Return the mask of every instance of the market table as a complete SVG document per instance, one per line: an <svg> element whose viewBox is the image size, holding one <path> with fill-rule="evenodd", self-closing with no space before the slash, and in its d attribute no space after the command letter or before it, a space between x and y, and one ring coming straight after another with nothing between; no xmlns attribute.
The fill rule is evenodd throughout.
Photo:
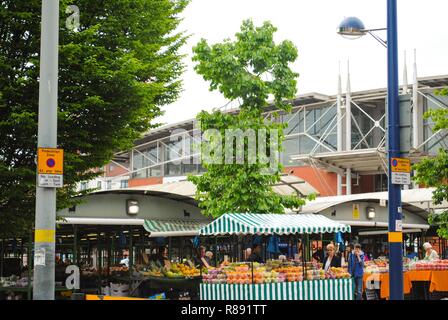
<svg viewBox="0 0 448 320"><path fill-rule="evenodd" d="M202 283L200 286L200 296L201 300L354 300L354 284L353 279L348 279L304 280L306 281L274 283L254 284L210 284Z"/></svg>
<svg viewBox="0 0 448 320"><path fill-rule="evenodd" d="M411 270L403 273L403 283L404 287L403 290L404 294L410 294L412 287L412 282L422 281L430 282L429 292L439 291L442 292L448 291L448 271L415 270ZM389 273L365 273L363 277L363 285L365 290L365 285L367 281L372 281L372 280L380 282L380 297L384 299L389 299Z"/></svg>

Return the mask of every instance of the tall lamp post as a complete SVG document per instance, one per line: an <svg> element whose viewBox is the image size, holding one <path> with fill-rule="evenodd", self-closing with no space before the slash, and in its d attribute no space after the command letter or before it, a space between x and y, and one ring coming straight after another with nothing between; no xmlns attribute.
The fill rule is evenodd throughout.
<svg viewBox="0 0 448 320"><path fill-rule="evenodd" d="M55 148L57 144L57 122L58 60L59 10L59 0L42 0L42 12L39 92L38 138L38 148ZM56 209L56 188L45 188L38 185L36 189L35 243L35 253L33 295L33 300L54 300L55 294L55 231Z"/></svg>
<svg viewBox="0 0 448 320"><path fill-rule="evenodd" d="M358 38L364 35L369 34L387 48L388 79L387 98L388 134L388 214L389 218L388 225L389 263L389 278L390 300L404 300L403 294L402 231L402 226L401 187L397 184L393 184L391 178L392 158L396 158L400 157L400 137L399 104L398 67L397 32L397 0L387 0L387 41L381 39L373 32L386 29L365 29L364 25L358 18L350 17L343 20L338 29L338 33L344 37L353 38Z"/></svg>

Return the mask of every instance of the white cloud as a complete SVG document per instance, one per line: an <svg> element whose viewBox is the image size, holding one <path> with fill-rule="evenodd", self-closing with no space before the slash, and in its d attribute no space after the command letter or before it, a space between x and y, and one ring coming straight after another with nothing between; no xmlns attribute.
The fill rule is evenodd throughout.
<svg viewBox="0 0 448 320"><path fill-rule="evenodd" d="M220 42L225 38L233 38L243 19L252 18L257 25L268 19L278 28L277 40L290 39L299 49L299 58L293 67L300 75L298 82L298 93L317 92L332 94L336 93L337 86L338 62L341 61L343 88L345 88L346 62L350 58L351 79L352 89L359 90L385 87L387 79L386 75L387 69L386 50L372 38L367 36L357 40L347 40L336 34L336 28L343 18L349 16L358 16L368 29L386 27L386 1L370 0L206 0L193 0L183 14L184 20L179 28L193 34L183 50L188 56L185 60L188 69L184 75L184 90L178 101L163 108L167 112L159 121L171 123L193 118L201 109L210 110L215 107L219 107L227 103L219 92L209 92L207 83L194 72L191 60L192 48L202 37L210 43ZM398 4L398 39L400 63L400 81L402 80L403 52L407 49L408 79L412 79L413 48L417 48L418 71L420 76L448 74L448 65L444 62L448 54L448 32L446 14L448 7L448 0L400 0ZM386 32L378 33L386 39Z"/></svg>

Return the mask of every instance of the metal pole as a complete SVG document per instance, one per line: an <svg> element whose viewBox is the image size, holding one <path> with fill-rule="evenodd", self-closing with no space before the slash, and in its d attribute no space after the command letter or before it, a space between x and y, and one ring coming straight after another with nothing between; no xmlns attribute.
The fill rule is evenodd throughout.
<svg viewBox="0 0 448 320"><path fill-rule="evenodd" d="M58 44L59 22L59 0L42 0L42 9L41 39L40 62L39 101L38 130L38 147L42 147L53 148L57 147L57 110L58 72ZM56 192L55 188L48 188L36 187L35 247L35 256L40 255L45 255L45 263L41 263L35 264L34 275L34 281L33 300L54 300L55 296L55 229L56 207Z"/></svg>
<svg viewBox="0 0 448 320"><path fill-rule="evenodd" d="M27 300L31 300L32 296L31 280L32 260L33 256L32 252L33 240L33 233L31 229L31 231L29 234L28 246L27 253L27 278L28 282L27 289Z"/></svg>
<svg viewBox="0 0 448 320"><path fill-rule="evenodd" d="M392 184L391 163L391 158L400 156L400 133L399 110L398 62L397 37L397 0L387 0L387 28L388 82L388 173L388 194L389 232L389 273L390 300L403 300L403 281L402 258L402 233L401 228L397 230L397 221L402 221L401 198L401 192L400 185Z"/></svg>
<svg viewBox="0 0 448 320"><path fill-rule="evenodd" d="M342 111L342 93L341 78L340 71L339 69L338 82L337 107L337 150L342 152L343 148L343 141L342 116L343 118ZM342 175L338 174L337 175L337 195L342 195Z"/></svg>
<svg viewBox="0 0 448 320"><path fill-rule="evenodd" d="M346 150L348 151L352 149L352 139L351 118L351 100L352 102L351 95L351 90L350 75L349 62L347 62L347 70L348 68L347 77L347 82L346 103L346 114L345 112L346 120Z"/></svg>

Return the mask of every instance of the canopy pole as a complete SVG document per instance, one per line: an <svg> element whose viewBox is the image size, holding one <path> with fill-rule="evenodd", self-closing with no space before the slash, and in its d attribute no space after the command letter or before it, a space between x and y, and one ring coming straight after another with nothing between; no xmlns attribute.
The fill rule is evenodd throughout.
<svg viewBox="0 0 448 320"><path fill-rule="evenodd" d="M218 249L217 251L218 244L218 240L216 236L215 238L214 254L215 258L215 266L218 267L218 259L217 255Z"/></svg>

